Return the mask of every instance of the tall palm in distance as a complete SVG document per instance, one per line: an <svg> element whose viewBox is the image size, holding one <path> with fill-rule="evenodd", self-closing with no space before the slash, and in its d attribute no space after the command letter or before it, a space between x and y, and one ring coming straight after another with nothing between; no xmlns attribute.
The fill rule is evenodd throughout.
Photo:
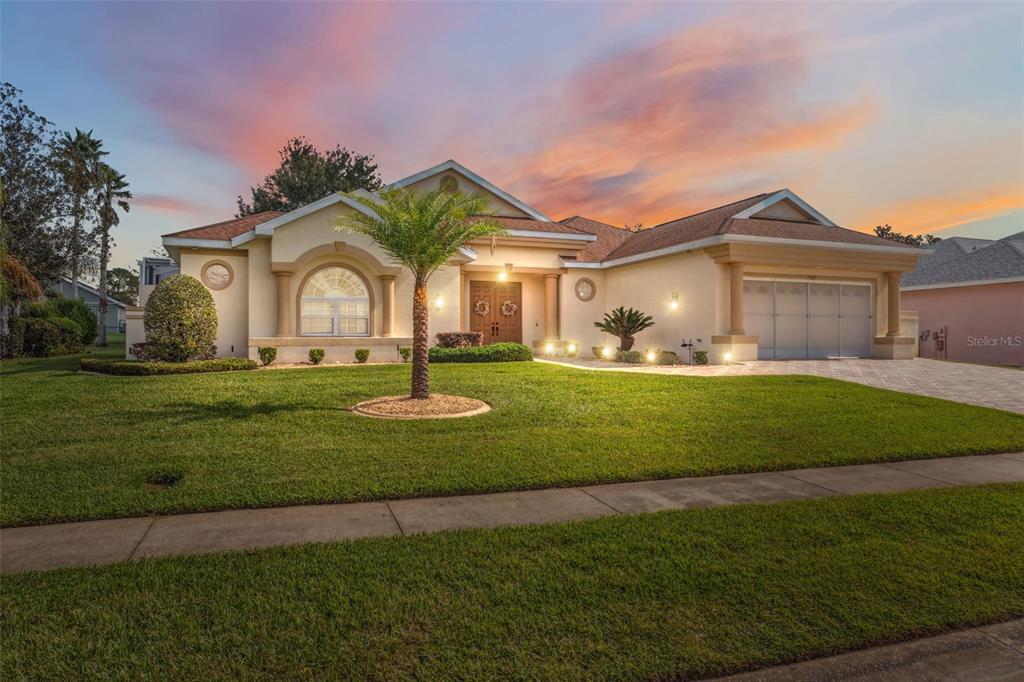
<svg viewBox="0 0 1024 682"><path fill-rule="evenodd" d="M95 188L101 157L107 153L102 148L102 141L93 137L91 130L87 132L76 128L73 135L67 131L59 138L57 146L57 164L71 192L72 198L72 217L73 221L69 244L73 293L73 298L78 298L78 283L83 252L86 246L82 226L87 205L87 195Z"/></svg>
<svg viewBox="0 0 1024 682"><path fill-rule="evenodd" d="M453 192L441 188L422 193L407 189L384 191L379 198L360 194L348 195L369 209L369 214L357 211L348 212L337 220L336 229L369 236L397 263L409 269L414 277L413 306L413 337L411 399L426 399L430 397L429 379L427 282L433 273L448 262L464 246L473 240L497 237L505 234L504 225L488 217L490 204L484 194Z"/></svg>
<svg viewBox="0 0 1024 682"><path fill-rule="evenodd" d="M108 265L111 243L110 230L121 222L117 207L127 213L130 209L128 201L133 197L128 189L129 185L124 175L105 163L100 162L97 170L96 198L99 220L98 234L100 243L99 284L100 301L99 306L99 346L107 346L106 318L108 305Z"/></svg>

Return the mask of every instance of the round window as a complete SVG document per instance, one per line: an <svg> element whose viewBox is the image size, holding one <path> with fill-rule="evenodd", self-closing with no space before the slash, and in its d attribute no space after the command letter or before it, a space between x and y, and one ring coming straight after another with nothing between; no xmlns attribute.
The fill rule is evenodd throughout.
<svg viewBox="0 0 1024 682"><path fill-rule="evenodd" d="M231 284L233 277L232 269L226 263L220 262L211 262L204 267L202 275L203 281L208 288L216 290L220 290L225 288Z"/></svg>
<svg viewBox="0 0 1024 682"><path fill-rule="evenodd" d="M580 278L576 283L574 288L577 298L582 301L589 301L593 299L596 293L596 285L590 278Z"/></svg>
<svg viewBox="0 0 1024 682"><path fill-rule="evenodd" d="M459 187L457 179L451 175L447 175L441 179L439 185L442 190L448 193L454 194L458 191Z"/></svg>

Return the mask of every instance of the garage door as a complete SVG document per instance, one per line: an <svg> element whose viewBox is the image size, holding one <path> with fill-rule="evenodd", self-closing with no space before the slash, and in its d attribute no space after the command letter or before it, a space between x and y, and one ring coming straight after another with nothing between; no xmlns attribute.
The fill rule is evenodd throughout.
<svg viewBox="0 0 1024 682"><path fill-rule="evenodd" d="M745 332L759 337L758 359L811 359L835 357L864 357L870 355L872 332L872 301L870 285L760 280L744 280Z"/></svg>

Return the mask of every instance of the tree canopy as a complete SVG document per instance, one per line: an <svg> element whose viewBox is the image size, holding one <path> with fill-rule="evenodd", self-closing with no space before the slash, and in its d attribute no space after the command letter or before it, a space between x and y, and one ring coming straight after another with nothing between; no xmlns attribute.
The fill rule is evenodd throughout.
<svg viewBox="0 0 1024 682"><path fill-rule="evenodd" d="M887 225L877 226L874 229L875 235L881 238L896 242L919 247L928 246L942 240L941 238L930 234L917 235L897 233L891 226Z"/></svg>
<svg viewBox="0 0 1024 682"><path fill-rule="evenodd" d="M289 211L315 201L335 192L350 192L358 189L375 190L381 187L382 183L372 156L362 155L339 146L322 151L318 149L305 137L294 137L280 151L280 165L257 186L250 188L251 199L248 203L241 195L237 197L238 217L271 210Z"/></svg>

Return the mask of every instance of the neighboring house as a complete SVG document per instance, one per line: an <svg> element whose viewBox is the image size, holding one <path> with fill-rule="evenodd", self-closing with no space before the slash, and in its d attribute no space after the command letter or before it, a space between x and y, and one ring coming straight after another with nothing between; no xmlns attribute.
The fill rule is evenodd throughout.
<svg viewBox="0 0 1024 682"><path fill-rule="evenodd" d="M637 349L678 350L683 339L699 339L713 362L761 358L812 358L840 356L911 357L917 328L900 328L899 274L913 270L924 251L839 227L788 189L762 194L634 233L577 215L557 222L455 162L450 160L388 186L426 190L441 186L486 193L508 236L472 244L435 273L429 283L430 331L481 330L486 342L518 341L540 349L575 343L588 356L591 347L618 342L593 326L606 312L617 306L634 306L653 316L656 324L637 338ZM397 348L411 343L412 278L367 237L336 231L333 226L340 213L366 209L340 192L288 213L267 212L165 235L162 244L184 273L200 279L212 292L220 319L217 344L219 354L255 357L259 346L277 346L280 362L305 361L310 347L325 348L328 360L351 361L354 347L371 348L375 360L397 360ZM141 319L129 321L129 343L143 340Z"/></svg>
<svg viewBox="0 0 1024 682"><path fill-rule="evenodd" d="M969 239L957 237L946 239L932 246L933 253L921 259L916 270L902 277L905 306L918 312L921 337L921 356L977 363L1024 366L1024 231L998 240Z"/></svg>
<svg viewBox="0 0 1024 682"><path fill-rule="evenodd" d="M127 304L108 296L107 301L106 327L109 332L119 332L125 330ZM79 281L78 286L78 298L84 301L97 317L98 322L100 318L100 292L91 286ZM60 294L68 298L73 298L74 288L72 278L62 277L60 284Z"/></svg>
<svg viewBox="0 0 1024 682"><path fill-rule="evenodd" d="M160 281L180 272L179 265L169 258L149 256L137 261L139 269L139 280L138 307L144 307L150 293Z"/></svg>

